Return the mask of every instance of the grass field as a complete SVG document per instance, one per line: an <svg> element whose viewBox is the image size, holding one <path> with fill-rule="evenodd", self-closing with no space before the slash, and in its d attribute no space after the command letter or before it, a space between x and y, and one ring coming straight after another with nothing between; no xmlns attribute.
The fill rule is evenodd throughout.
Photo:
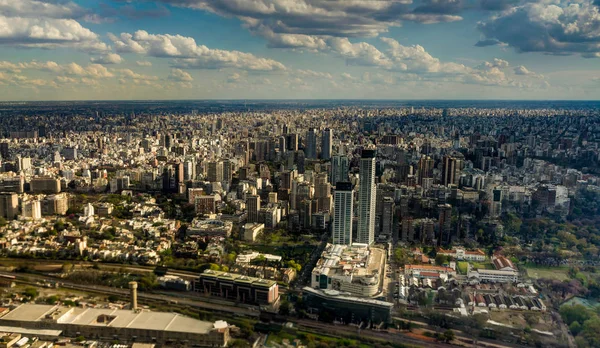
<svg viewBox="0 0 600 348"><path fill-rule="evenodd" d="M554 279L562 281L569 279L568 272L568 268L552 267L544 267L526 266L527 275L531 278L536 279L544 278L549 279Z"/></svg>
<svg viewBox="0 0 600 348"><path fill-rule="evenodd" d="M464 261L458 261L457 264L458 272L463 275L465 275L467 274L468 266L468 262Z"/></svg>

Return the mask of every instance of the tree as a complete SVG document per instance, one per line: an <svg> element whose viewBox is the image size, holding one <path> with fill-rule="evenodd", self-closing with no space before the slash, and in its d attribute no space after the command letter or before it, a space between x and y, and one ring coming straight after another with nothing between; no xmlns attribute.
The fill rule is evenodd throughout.
<svg viewBox="0 0 600 348"><path fill-rule="evenodd" d="M39 294L37 290L38 289L32 288L26 288L23 294L31 299L35 299Z"/></svg>
<svg viewBox="0 0 600 348"><path fill-rule="evenodd" d="M4 217L0 217L0 227L3 227L7 225L7 221Z"/></svg>
<svg viewBox="0 0 600 348"><path fill-rule="evenodd" d="M576 321L575 321L569 325L569 329L574 337L575 336L576 336L581 332L582 328L580 323Z"/></svg>
<svg viewBox="0 0 600 348"><path fill-rule="evenodd" d="M449 257L445 255L439 254L435 256L435 263L440 266L448 263L449 261Z"/></svg>

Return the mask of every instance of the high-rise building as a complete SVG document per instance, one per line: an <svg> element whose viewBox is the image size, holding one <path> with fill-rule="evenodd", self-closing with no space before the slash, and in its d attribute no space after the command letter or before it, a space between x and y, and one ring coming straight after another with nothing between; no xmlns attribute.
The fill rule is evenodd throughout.
<svg viewBox="0 0 600 348"><path fill-rule="evenodd" d="M223 180L224 169L223 162L217 161L213 161L208 163L208 171L207 175L208 181L213 182L222 182Z"/></svg>
<svg viewBox="0 0 600 348"><path fill-rule="evenodd" d="M336 185L338 181L339 182L344 182L348 180L349 162L348 157L344 155L335 155L332 159L331 168L331 172L330 181L332 185Z"/></svg>
<svg viewBox="0 0 600 348"><path fill-rule="evenodd" d="M316 159L317 157L317 136L315 128L309 128L306 137L305 152L306 158L312 159Z"/></svg>
<svg viewBox="0 0 600 348"><path fill-rule="evenodd" d="M327 128L322 132L321 145L321 158L325 160L329 160L331 159L332 151L333 135L333 131L331 129Z"/></svg>
<svg viewBox="0 0 600 348"><path fill-rule="evenodd" d="M451 156L444 156L442 164L442 185L447 186L453 184L457 186L460 173L462 169L462 160L456 158Z"/></svg>
<svg viewBox="0 0 600 348"><path fill-rule="evenodd" d="M9 159L9 143L5 142L1 143L0 144L0 157L5 160Z"/></svg>
<svg viewBox="0 0 600 348"><path fill-rule="evenodd" d="M357 243L370 244L374 243L375 231L376 188L375 184L376 154L376 150L363 150L360 161L359 174L359 193Z"/></svg>
<svg viewBox="0 0 600 348"><path fill-rule="evenodd" d="M17 217L18 213L18 195L13 192L2 192L0 195L0 217L8 219L13 219Z"/></svg>
<svg viewBox="0 0 600 348"><path fill-rule="evenodd" d="M442 204L438 205L439 217L438 221L440 237L437 244L441 244L443 242L449 242L451 230L451 226L452 206L449 204Z"/></svg>
<svg viewBox="0 0 600 348"><path fill-rule="evenodd" d="M392 237L393 225L394 214L395 210L395 206L394 199L390 197L384 197L382 204L381 227L381 236L388 238L388 239Z"/></svg>
<svg viewBox="0 0 600 348"><path fill-rule="evenodd" d="M433 178L433 176L434 160L428 156L422 156L420 160L419 161L419 185L423 186L423 179L429 178Z"/></svg>
<svg viewBox="0 0 600 348"><path fill-rule="evenodd" d="M260 201L260 197L256 195L249 195L246 199L247 218L247 222L251 223L258 222L259 222L259 214L261 206Z"/></svg>
<svg viewBox="0 0 600 348"><path fill-rule="evenodd" d="M348 182L337 182L334 194L334 211L332 235L333 239L333 244L341 244L348 245L352 244L353 207L353 191L352 184Z"/></svg>
<svg viewBox="0 0 600 348"><path fill-rule="evenodd" d="M228 160L223 161L223 181L230 183L232 182L232 177L234 169L233 167L233 163L231 160L227 159Z"/></svg>
<svg viewBox="0 0 600 348"><path fill-rule="evenodd" d="M286 141L287 149L290 151L294 151L292 152L298 151L298 135L296 134L287 134Z"/></svg>

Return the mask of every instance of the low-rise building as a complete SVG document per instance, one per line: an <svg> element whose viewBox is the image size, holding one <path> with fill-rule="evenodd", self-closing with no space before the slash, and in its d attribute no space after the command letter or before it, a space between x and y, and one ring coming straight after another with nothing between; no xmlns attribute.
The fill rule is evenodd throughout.
<svg viewBox="0 0 600 348"><path fill-rule="evenodd" d="M264 231L265 225L261 223L246 223L243 227L242 236L242 240L250 242L254 242L259 235Z"/></svg>
<svg viewBox="0 0 600 348"><path fill-rule="evenodd" d="M238 274L209 270L205 270L194 283L194 291L202 294L220 297L229 300L251 304L268 305L273 304L279 300L279 291L277 282L275 281L245 276Z"/></svg>
<svg viewBox="0 0 600 348"><path fill-rule="evenodd" d="M466 250L463 248L455 248L451 250L445 250L440 248L437 252L438 255L443 255L451 257L459 261L463 260L468 261L483 262L486 258L485 254L482 250L478 249L471 251Z"/></svg>
<svg viewBox="0 0 600 348"><path fill-rule="evenodd" d="M0 326L13 326L32 329L40 329L61 330L63 335L74 337L80 335L90 339L125 342L132 341L164 344L168 342L177 345L186 345L192 342L195 346L206 347L225 347L230 339L229 326L225 321L207 322L201 321L173 313L96 308L65 307L56 305L24 304L16 308L6 315L0 318Z"/></svg>
<svg viewBox="0 0 600 348"><path fill-rule="evenodd" d="M233 225L230 221L215 220L217 219L202 220L194 219L188 228L186 234L189 236L195 236L218 237L230 237Z"/></svg>

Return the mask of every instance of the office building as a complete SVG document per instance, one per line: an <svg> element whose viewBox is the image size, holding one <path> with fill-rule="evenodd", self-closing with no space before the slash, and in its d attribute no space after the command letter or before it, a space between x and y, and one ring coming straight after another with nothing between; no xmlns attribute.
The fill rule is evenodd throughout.
<svg viewBox="0 0 600 348"><path fill-rule="evenodd" d="M443 204L438 206L438 211L439 215L438 222L440 239L438 240L438 244L441 244L443 242L450 242L451 226L452 206L449 204Z"/></svg>
<svg viewBox="0 0 600 348"><path fill-rule="evenodd" d="M17 217L19 213L18 204L18 195L13 192L2 192L0 195L0 216L7 219L11 220Z"/></svg>
<svg viewBox="0 0 600 348"><path fill-rule="evenodd" d="M328 244L322 254L315 267L312 271L311 280L311 287L315 289L331 290L335 290L349 293L353 296L364 297L374 297L381 293L382 289L382 282L383 274L386 262L386 253L383 249L371 247L365 244L341 245Z"/></svg>
<svg viewBox="0 0 600 348"><path fill-rule="evenodd" d="M30 184L30 191L33 193L61 193L61 184L59 179L41 177L39 178L35 178L31 179Z"/></svg>
<svg viewBox="0 0 600 348"><path fill-rule="evenodd" d="M444 156L442 163L442 185L446 186L451 185L457 185L459 176L462 169L462 160L449 156Z"/></svg>
<svg viewBox="0 0 600 348"><path fill-rule="evenodd" d="M279 298L278 285L276 281L245 276L238 274L209 270L205 270L194 283L194 291L208 295L219 297L229 300L249 304L269 305L278 301Z"/></svg>
<svg viewBox="0 0 600 348"><path fill-rule="evenodd" d="M256 195L250 195L246 198L247 220L248 223L252 223L259 222L259 212L261 208L260 196Z"/></svg>
<svg viewBox="0 0 600 348"><path fill-rule="evenodd" d="M418 164L419 174L419 185L423 186L424 181L427 182L426 178L427 179L433 179L434 160L428 156L422 156Z"/></svg>
<svg viewBox="0 0 600 348"><path fill-rule="evenodd" d="M375 213L376 203L375 196L376 188L375 184L376 150L363 150L360 161L359 176L358 218L357 238L357 242L369 245L374 242L375 234Z"/></svg>
<svg viewBox="0 0 600 348"><path fill-rule="evenodd" d="M322 132L321 145L321 158L325 160L329 160L331 159L332 151L333 135L333 131L331 129L327 128Z"/></svg>
<svg viewBox="0 0 600 348"><path fill-rule="evenodd" d="M339 182L345 182L348 180L349 164L349 160L347 156L343 155L336 155L332 157L331 168L330 183L334 186Z"/></svg>
<svg viewBox="0 0 600 348"><path fill-rule="evenodd" d="M388 323L392 321L392 312L394 304L390 302L364 298L354 296L350 293L333 290L321 290L305 287L303 290L303 300L309 308L319 313L324 312L328 312L337 319L347 324L357 324L363 322L370 322L374 324L384 323Z"/></svg>
<svg viewBox="0 0 600 348"><path fill-rule="evenodd" d="M352 184L348 182L338 182L334 194L334 210L332 234L333 238L333 244L349 245L352 244L353 209L353 192Z"/></svg>
<svg viewBox="0 0 600 348"><path fill-rule="evenodd" d="M317 159L317 136L316 129L314 128L309 128L309 129L306 136L305 145L305 151L306 158L311 159Z"/></svg>
<svg viewBox="0 0 600 348"><path fill-rule="evenodd" d="M223 181L224 173L224 169L223 162L217 161L213 161L208 163L207 179L211 182L221 182Z"/></svg>
<svg viewBox="0 0 600 348"><path fill-rule="evenodd" d="M0 155L1 159L8 160L9 158L9 143L5 142L1 142L3 143L0 143Z"/></svg>
<svg viewBox="0 0 600 348"><path fill-rule="evenodd" d="M381 221L380 226L381 224L381 231L380 235L382 239L388 239L392 237L392 234L394 221L395 203L393 198L389 197L383 197L382 208Z"/></svg>
<svg viewBox="0 0 600 348"><path fill-rule="evenodd" d="M61 193L57 194L51 195L45 197L42 202L42 215L65 215L69 207L69 202L68 197L66 193Z"/></svg>

